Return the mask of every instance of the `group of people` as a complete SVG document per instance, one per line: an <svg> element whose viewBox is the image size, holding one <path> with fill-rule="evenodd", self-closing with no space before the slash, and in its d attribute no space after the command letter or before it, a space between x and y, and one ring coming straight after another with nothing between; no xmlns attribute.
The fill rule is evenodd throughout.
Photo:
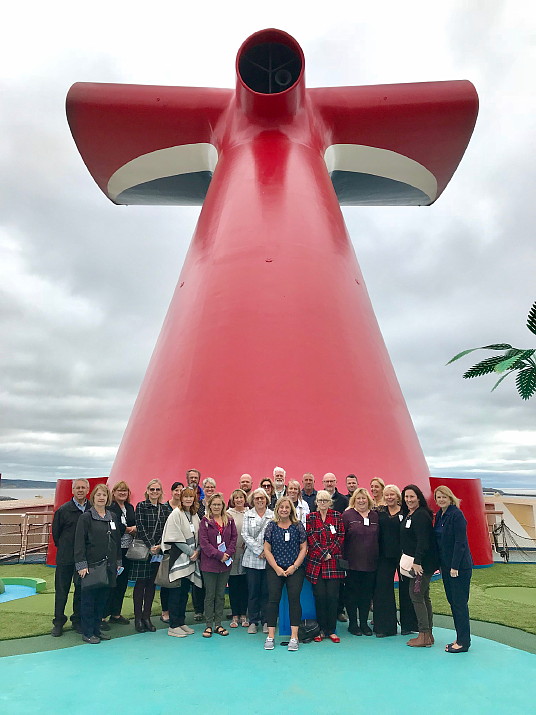
<svg viewBox="0 0 536 715"><path fill-rule="evenodd" d="M430 579L440 569L458 637L444 649L450 653L466 652L470 646L468 602L472 565L465 520L457 498L447 486L438 486L433 494L439 511L434 515L419 487L411 484L401 489L376 477L370 481L370 491L359 485L355 474L346 476L347 495L339 493L335 474L326 473L317 492L313 474L304 474L302 483L286 479L285 469L275 467L272 478L263 478L254 490L252 476L244 473L226 503L213 478L202 480L199 470L188 470L185 483L175 482L171 487L171 498L166 502L160 479L149 480L143 500L133 509L128 485L122 480L110 490L104 483L95 486L88 501L89 484L83 478L73 481L73 499L60 507L54 515L52 534L57 547L56 598L52 635L61 636L66 619L64 612L70 584L74 579L73 624L88 644L109 639L110 624L128 624L121 610L128 579L135 582L133 593L135 629L139 632L156 630L151 618L156 583L160 584L161 620L168 623L168 635L181 638L195 633L185 622L187 599L191 591L195 621L205 621L203 637L230 635L223 622L225 588L229 588L231 615L230 628L246 627L249 634L265 632L264 649L272 650L283 588L287 589L291 634L287 649L295 652L299 646L298 631L302 617L300 598L305 579L311 584L319 629L314 641L341 642L336 632L337 620L348 623L348 632L356 636L390 637L397 634L399 621L402 635L418 634L406 643L412 647L430 647L434 642ZM397 573L400 616L394 598ZM369 625L370 608L374 617Z"/></svg>

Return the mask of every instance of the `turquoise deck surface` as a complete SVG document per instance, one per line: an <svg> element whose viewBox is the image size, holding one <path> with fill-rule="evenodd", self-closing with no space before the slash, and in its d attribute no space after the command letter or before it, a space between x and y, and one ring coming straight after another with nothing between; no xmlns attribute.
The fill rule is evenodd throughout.
<svg viewBox="0 0 536 715"><path fill-rule="evenodd" d="M233 630L228 637L201 638L202 626L196 626L196 634L183 639L168 637L166 629L114 639L94 646L84 644L66 649L2 658L0 669L0 712L10 715L48 713L68 713L79 714L123 710L130 715L159 715L189 712L272 714L285 710L292 713L340 715L377 712L381 715L414 715L416 711L453 712L463 715L486 712L526 715L535 711L534 686L536 655L476 636L469 653L445 654L443 645L454 640L453 631L435 628L436 646L424 650L406 647L407 636L381 639L351 636L343 627L340 645L327 641L302 645L297 653L276 644L274 651L263 651L264 634L249 635L242 629Z"/></svg>

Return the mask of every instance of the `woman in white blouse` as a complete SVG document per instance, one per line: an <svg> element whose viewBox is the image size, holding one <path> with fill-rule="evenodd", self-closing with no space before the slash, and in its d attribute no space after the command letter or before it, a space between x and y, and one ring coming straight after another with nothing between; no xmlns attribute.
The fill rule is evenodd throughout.
<svg viewBox="0 0 536 715"><path fill-rule="evenodd" d="M248 608L249 622L248 633L255 634L258 630L258 625L263 624L263 630L267 631L265 613L268 597L266 577L266 562L264 554L264 533L267 526L273 516L273 512L268 508L269 500L268 495L264 489L258 488L250 494L249 501L251 508L244 515L242 530L242 536L245 544L245 548L242 563L246 572L248 588Z"/></svg>

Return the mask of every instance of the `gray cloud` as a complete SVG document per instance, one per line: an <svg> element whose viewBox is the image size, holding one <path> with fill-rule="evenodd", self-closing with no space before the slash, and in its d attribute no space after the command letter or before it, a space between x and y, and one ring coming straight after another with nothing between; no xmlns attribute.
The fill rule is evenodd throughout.
<svg viewBox="0 0 536 715"><path fill-rule="evenodd" d="M490 395L492 380L461 380L472 358L445 368L447 360L462 349L500 340L529 347L536 341L523 325L534 298L534 169L530 148L534 143L530 37L532 22L517 5L505 3L452 4L416 19L394 4L389 23L379 10L365 12L354 23L339 20L347 5L340 3L340 13L306 20L297 9L241 17L223 35L214 26L201 42L198 16L193 12L182 15L183 42L173 44L173 34L157 15L148 29L130 18L119 40L120 17L113 15L101 38L92 33L96 15L75 36L54 29L47 55L39 38L3 65L0 155L2 183L0 195L0 466L5 476L22 477L108 474L171 297L199 211L192 208L114 207L96 187L76 151L64 115L65 93L74 81L93 81L232 86L235 54L241 41L253 30L274 24L294 34L306 50L308 86L381 83L467 78L475 82L482 101L475 135L454 179L436 205L429 208L348 208L343 211L388 348L433 474L448 476L481 474L487 483L533 486L536 477L534 404L521 402L507 383ZM170 27L178 11L168 7ZM150 35L159 22L161 34Z"/></svg>

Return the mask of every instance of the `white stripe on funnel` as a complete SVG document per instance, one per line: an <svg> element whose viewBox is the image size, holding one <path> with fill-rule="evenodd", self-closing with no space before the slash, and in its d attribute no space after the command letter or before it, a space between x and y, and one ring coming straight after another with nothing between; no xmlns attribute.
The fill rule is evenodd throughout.
<svg viewBox="0 0 536 715"><path fill-rule="evenodd" d="M108 182L107 189L109 198L114 201L123 191L150 181L166 177L205 171L213 172L218 160L218 154L215 146L209 143L198 143L175 146L158 150L138 157L125 164L112 175Z"/></svg>
<svg viewBox="0 0 536 715"><path fill-rule="evenodd" d="M422 191L434 202L437 195L437 181L434 175L421 164L405 156L389 150L362 145L350 144L336 144L328 147L325 152L324 159L329 173L340 171L368 174L391 179L414 187Z"/></svg>

